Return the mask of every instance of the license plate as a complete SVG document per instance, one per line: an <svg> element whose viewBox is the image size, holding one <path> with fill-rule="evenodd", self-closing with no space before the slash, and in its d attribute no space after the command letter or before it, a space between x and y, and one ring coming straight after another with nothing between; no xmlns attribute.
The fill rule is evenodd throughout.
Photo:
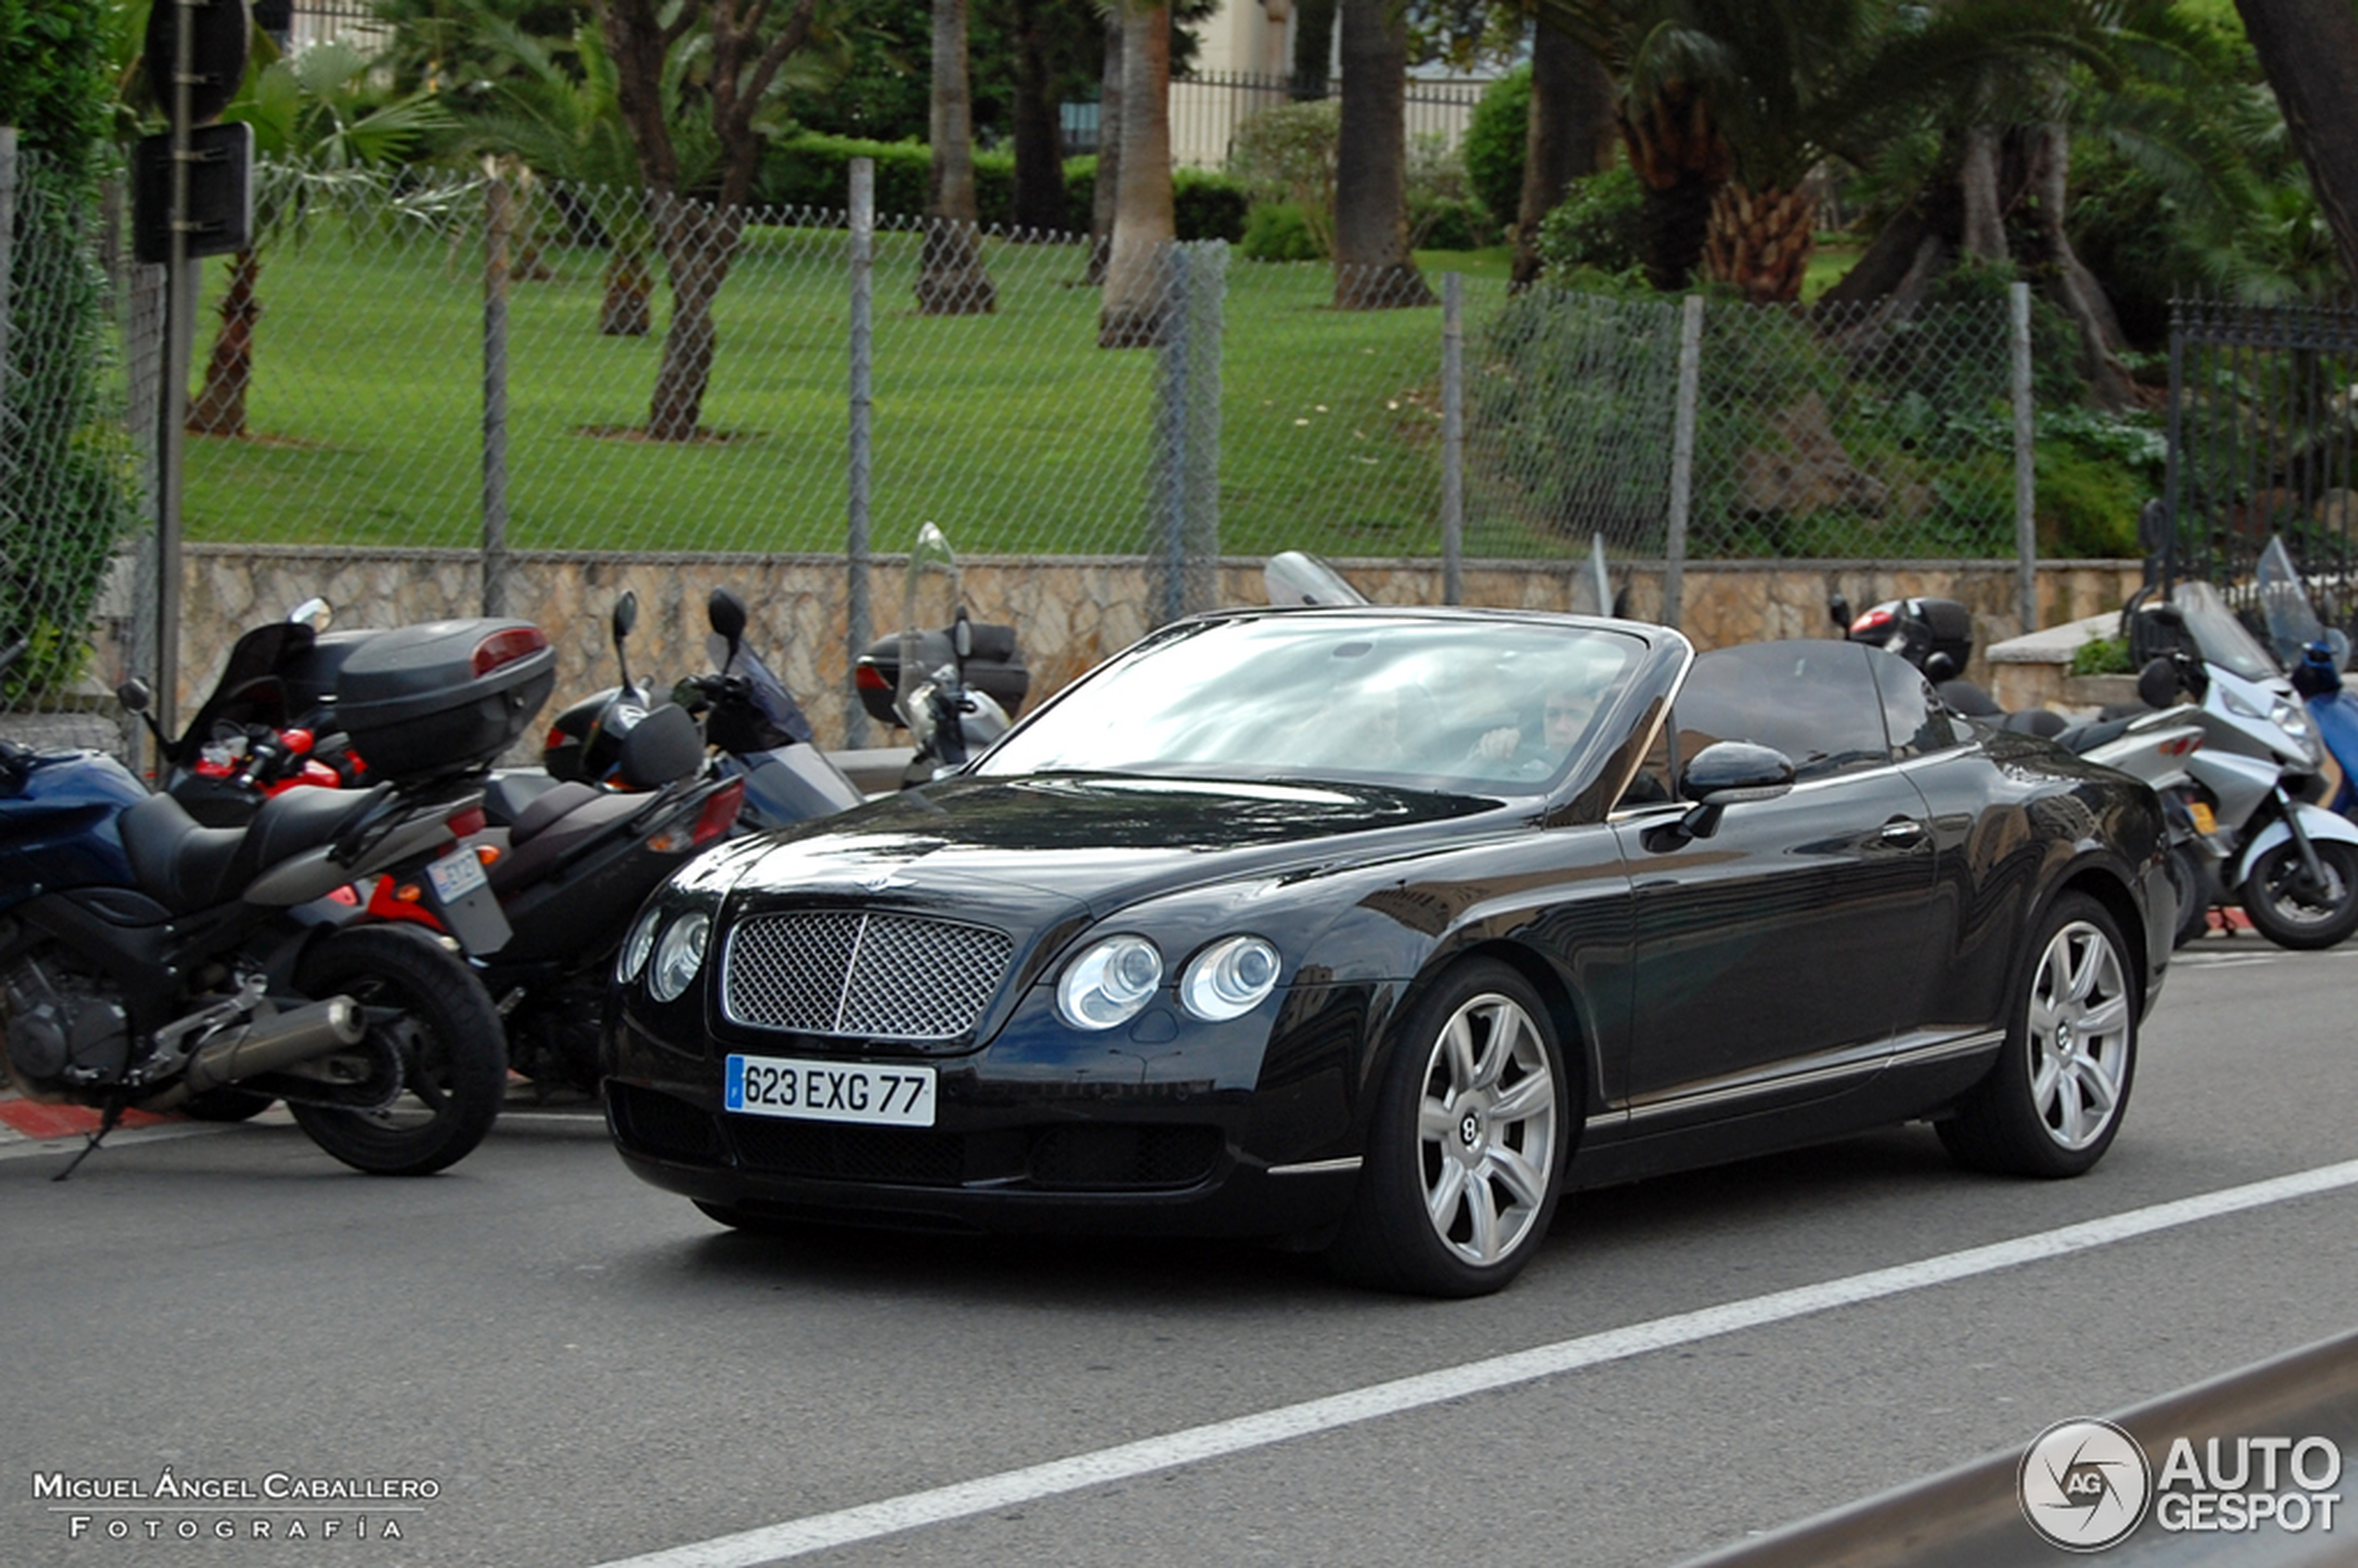
<svg viewBox="0 0 2358 1568"><path fill-rule="evenodd" d="M731 1112L769 1117L913 1127L932 1127L936 1113L936 1069L925 1066L890 1067L776 1058L732 1054L726 1058L724 1105Z"/></svg>
<svg viewBox="0 0 2358 1568"><path fill-rule="evenodd" d="M2196 801L2188 803L2197 832L2207 836L2216 833L2216 821L2214 812L2207 803Z"/></svg>
<svg viewBox="0 0 2358 1568"><path fill-rule="evenodd" d="M481 862L472 848L463 846L432 862L425 868L437 900L445 905L453 904L469 893L487 887L487 878Z"/></svg>

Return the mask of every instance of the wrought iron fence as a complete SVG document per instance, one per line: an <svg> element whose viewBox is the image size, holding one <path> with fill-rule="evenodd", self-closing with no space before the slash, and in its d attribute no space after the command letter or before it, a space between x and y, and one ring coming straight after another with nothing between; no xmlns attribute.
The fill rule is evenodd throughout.
<svg viewBox="0 0 2358 1568"><path fill-rule="evenodd" d="M1290 102L1337 97L1341 91L1341 77L1323 75L1311 77L1244 72L1193 72L1173 77L1169 97L1170 127L1174 161L1186 165L1224 167L1238 127L1254 113ZM1408 137L1437 136L1453 149L1462 138L1483 92L1493 84L1481 78L1410 78L1406 84L1402 112Z"/></svg>
<svg viewBox="0 0 2358 1568"><path fill-rule="evenodd" d="M2166 575L2206 580L2232 592L2249 590L2257 558L2272 538L2282 538L2329 624L2348 626L2358 614L2358 586L2352 579L2358 536L2358 311L2349 305L2253 306L2182 300L2172 306L2170 335L2170 457L2166 483Z"/></svg>

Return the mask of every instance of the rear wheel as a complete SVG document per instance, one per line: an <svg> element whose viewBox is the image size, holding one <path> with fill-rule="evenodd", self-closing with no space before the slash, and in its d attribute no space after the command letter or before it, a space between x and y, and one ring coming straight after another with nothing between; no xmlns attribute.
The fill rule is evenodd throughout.
<svg viewBox="0 0 2358 1568"><path fill-rule="evenodd" d="M347 993L362 1010L369 1047L398 1054L401 1089L390 1105L369 1112L296 1103L290 1106L295 1121L322 1149L347 1165L372 1174L420 1175L444 1169L477 1147L497 1118L505 1092L507 1070L500 1020L482 984L461 960L423 934L390 927L361 927L336 933L311 949L297 970L297 988L313 998Z"/></svg>
<svg viewBox="0 0 2358 1568"><path fill-rule="evenodd" d="M1997 1064L1937 1130L1954 1159L1972 1168L2003 1173L2047 1177L2077 1176L2095 1165L2117 1134L2132 1082L2137 1032L2137 1000L2126 945L2111 914L2092 898L2075 892L2059 899L2035 931L2012 1005L2005 1043Z"/></svg>
<svg viewBox="0 0 2358 1568"><path fill-rule="evenodd" d="M2339 839L2312 839L2322 875L2314 880L2308 875L2297 846L2287 841L2271 849L2260 858L2240 888L2241 902L2255 929L2271 941L2287 949L2307 951L2333 947L2358 930L2358 846Z"/></svg>
<svg viewBox="0 0 2358 1568"><path fill-rule="evenodd" d="M1360 1185L1329 1258L1348 1276L1380 1287L1439 1296L1466 1297L1497 1291L1522 1270L1544 1239L1556 1205L1574 1097L1545 1008L1526 980L1504 964L1480 959L1450 970L1411 1008L1395 1039L1380 1082Z"/></svg>
<svg viewBox="0 0 2358 1568"><path fill-rule="evenodd" d="M2205 934L2208 927L2210 901L2209 881L2199 856L2190 845L2181 844L2171 847L2165 862L2168 877L2178 902L2172 946L2183 946Z"/></svg>

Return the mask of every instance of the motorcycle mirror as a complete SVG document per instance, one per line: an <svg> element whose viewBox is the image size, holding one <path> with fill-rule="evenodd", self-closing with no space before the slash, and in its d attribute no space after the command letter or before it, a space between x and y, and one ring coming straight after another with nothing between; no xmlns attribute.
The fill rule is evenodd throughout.
<svg viewBox="0 0 2358 1568"><path fill-rule="evenodd" d="M115 693L120 704L125 710L133 713L145 714L152 700L152 691L145 680L135 677L124 681L116 688Z"/></svg>
<svg viewBox="0 0 2358 1568"><path fill-rule="evenodd" d="M287 619L290 624L307 625L316 632L323 632L328 629L332 618L332 607L325 598L316 596L304 601L290 611Z"/></svg>
<svg viewBox="0 0 2358 1568"><path fill-rule="evenodd" d="M709 595L707 602L707 618L712 630L732 644L741 641L748 622L748 613L744 603L727 589L714 589Z"/></svg>
<svg viewBox="0 0 2358 1568"><path fill-rule="evenodd" d="M961 667L973 654L973 633L966 607L961 605L956 614L952 628L952 648Z"/></svg>
<svg viewBox="0 0 2358 1568"><path fill-rule="evenodd" d="M638 606L634 590L626 590L615 603L611 618L613 635L617 644L628 636L635 627Z"/></svg>
<svg viewBox="0 0 2358 1568"><path fill-rule="evenodd" d="M1834 625L1842 631L1846 633L1854 618L1847 597L1838 591L1830 595L1828 601L1829 615Z"/></svg>
<svg viewBox="0 0 2358 1568"><path fill-rule="evenodd" d="M1955 659L1946 652L1934 652L1925 656L1922 668L1924 675L1937 685L1956 679L1961 672Z"/></svg>
<svg viewBox="0 0 2358 1568"><path fill-rule="evenodd" d="M2169 707L2175 704L2180 687L2179 672L2175 662L2166 657L2157 657L2148 661L2140 671L2136 688L2139 698L2146 706L2157 709Z"/></svg>

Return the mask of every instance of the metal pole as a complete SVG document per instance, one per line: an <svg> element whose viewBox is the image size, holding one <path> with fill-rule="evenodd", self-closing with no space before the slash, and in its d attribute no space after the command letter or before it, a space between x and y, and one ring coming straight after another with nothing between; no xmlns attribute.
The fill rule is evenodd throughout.
<svg viewBox="0 0 2358 1568"><path fill-rule="evenodd" d="M11 330L11 282L13 275L13 241L18 183L18 130L13 126L0 125L0 400L5 398L11 368L8 356Z"/></svg>
<svg viewBox="0 0 2358 1568"><path fill-rule="evenodd" d="M486 189L484 326L482 493L483 528L483 612L487 616L506 615L508 569L507 431L508 304L511 275L510 240L512 217L511 193L505 178L494 165Z"/></svg>
<svg viewBox="0 0 2358 1568"><path fill-rule="evenodd" d="M1445 274L1443 296L1443 418L1442 534L1445 604L1462 603L1463 460L1464 456L1462 343L1463 274L1453 271Z"/></svg>
<svg viewBox="0 0 2358 1568"><path fill-rule="evenodd" d="M873 637L870 590L872 550L870 510L874 254L874 160L862 157L849 160L849 356L847 547L847 649L844 720L846 745L863 746L868 740L868 719L851 677L858 656Z"/></svg>
<svg viewBox="0 0 2358 1568"><path fill-rule="evenodd" d="M1205 360L1196 379L1191 443L1195 496L1193 508L1201 561L1193 609L1210 608L1219 603L1221 388L1227 247L1224 240L1207 241L1191 275L1202 299L1188 301L1191 313L1200 305L1201 318L1195 332Z"/></svg>
<svg viewBox="0 0 2358 1568"><path fill-rule="evenodd" d="M1164 621L1176 620L1185 613L1186 507L1186 432L1188 325L1185 305L1188 280L1188 257L1185 246L1172 241L1163 247L1165 291L1161 317L1165 325L1162 356L1161 440L1162 483L1159 499L1163 516L1165 566Z"/></svg>
<svg viewBox="0 0 2358 1568"><path fill-rule="evenodd" d="M1679 624L1691 500L1700 377L1700 356L1704 301L1699 294L1685 297L1682 316L1674 421L1669 511L1661 623L1676 628Z"/></svg>
<svg viewBox="0 0 2358 1568"><path fill-rule="evenodd" d="M158 610L155 690L152 709L162 733L175 731L182 579L181 499L187 397L191 358L198 276L188 254L188 189L195 76L193 8L201 0L170 0L175 9L175 59L164 306L162 319L164 375L157 408L157 480L156 490Z"/></svg>
<svg viewBox="0 0 2358 1568"><path fill-rule="evenodd" d="M2182 302L2173 302L2169 342L2169 400L2167 437L2161 577L2161 595L2166 601L2174 583L2177 563L2178 518L2183 497L2184 434L2186 382L2184 371L2185 333Z"/></svg>
<svg viewBox="0 0 2358 1568"><path fill-rule="evenodd" d="M2036 565L2035 460L2030 322L2030 292L2028 283L2017 281L2010 286L2016 538L2018 558L2018 629L2026 635L2038 629Z"/></svg>

